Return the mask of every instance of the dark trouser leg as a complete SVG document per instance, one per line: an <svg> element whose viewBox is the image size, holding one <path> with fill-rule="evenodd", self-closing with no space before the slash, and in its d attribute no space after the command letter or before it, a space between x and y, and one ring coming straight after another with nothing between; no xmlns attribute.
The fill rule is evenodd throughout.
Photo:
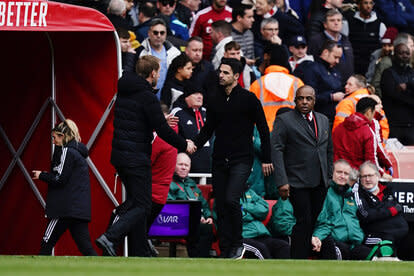
<svg viewBox="0 0 414 276"><path fill-rule="evenodd" d="M248 238L242 240L243 244L246 249L246 256L255 255L257 258L262 259L271 259L272 257L266 245L259 239L261 238Z"/></svg>
<svg viewBox="0 0 414 276"><path fill-rule="evenodd" d="M118 221L109 228L105 234L110 241L116 244L121 242L124 237L129 233L129 237L133 242L130 244L134 247L129 251L131 256L148 256L147 243L147 228L146 223L151 207L151 173L150 166L139 166L141 167L125 168L117 168L118 173L126 189L127 195L127 201L130 206L128 210L124 214L119 217Z"/></svg>
<svg viewBox="0 0 414 276"><path fill-rule="evenodd" d="M289 259L290 257L290 248L289 243L285 241L280 239L269 237L262 237L261 236L260 241L264 243L268 249L273 259Z"/></svg>
<svg viewBox="0 0 414 276"><path fill-rule="evenodd" d="M329 236L320 242L322 242L322 245L319 254L316 255L321 259L329 259L333 260L337 259L337 254L335 246L336 246L335 243L334 239L330 236Z"/></svg>
<svg viewBox="0 0 414 276"><path fill-rule="evenodd" d="M370 253L372 249L369 247L365 245L361 244L362 245L357 245L353 247L350 251L350 256L351 260L366 260L367 257Z"/></svg>
<svg viewBox="0 0 414 276"><path fill-rule="evenodd" d="M160 204L153 202L152 202L150 215L148 217L147 221L147 225L148 231L155 220L162 210L164 206L164 204Z"/></svg>
<svg viewBox="0 0 414 276"><path fill-rule="evenodd" d="M71 219L70 225L69 228L71 234L80 252L85 256L97 256L97 254L93 248L92 245L89 232L88 226L88 222L83 220L75 219Z"/></svg>
<svg viewBox="0 0 414 276"><path fill-rule="evenodd" d="M39 255L51 255L52 253L53 248L56 244L60 237L61 237L68 227L68 226L65 219L52 219L49 221L42 239L40 253L39 251Z"/></svg>
<svg viewBox="0 0 414 276"><path fill-rule="evenodd" d="M191 236L187 238L187 250L189 257L203 257L205 258L210 257L210 251L212 243L214 238L212 225L210 224L201 224L200 222L200 227L198 228L198 232Z"/></svg>
<svg viewBox="0 0 414 276"><path fill-rule="evenodd" d="M326 193L326 188L322 186L318 186L314 188L298 188L290 187L290 198L294 211L294 215L296 219L296 224L293 228L292 232L291 253L293 259L305 259L309 257L311 252L311 238L315 222L321 210Z"/></svg>
<svg viewBox="0 0 414 276"><path fill-rule="evenodd" d="M230 165L226 163L227 164L213 165L213 187L216 198L217 213L218 219L218 228L220 243L220 247L221 251L227 253L229 248L233 248L242 246L242 216L241 212L240 199L244 192L246 183L251 171L251 163L249 164L239 163Z"/></svg>

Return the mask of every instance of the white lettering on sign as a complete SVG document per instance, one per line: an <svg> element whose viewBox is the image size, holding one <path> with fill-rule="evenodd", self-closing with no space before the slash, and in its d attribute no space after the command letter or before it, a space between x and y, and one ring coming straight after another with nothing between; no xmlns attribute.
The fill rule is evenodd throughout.
<svg viewBox="0 0 414 276"><path fill-rule="evenodd" d="M48 8L48 2L20 2L10 1L6 6L6 2L0 0L0 26L15 27L13 26L20 27L22 22L24 27L35 27L37 26L42 27L46 27L47 23L46 19ZM23 22L20 20L23 13Z"/></svg>
<svg viewBox="0 0 414 276"><path fill-rule="evenodd" d="M395 192L395 197L399 203L408 203L406 204L412 203L410 204L414 203L414 193L412 192Z"/></svg>
<svg viewBox="0 0 414 276"><path fill-rule="evenodd" d="M404 205L403 207L404 211L404 213L414 213L414 208L410 208L410 207Z"/></svg>
<svg viewBox="0 0 414 276"><path fill-rule="evenodd" d="M164 216L161 214L160 213L157 219L159 224L170 223L178 223L178 216L172 216L166 215L168 216Z"/></svg>

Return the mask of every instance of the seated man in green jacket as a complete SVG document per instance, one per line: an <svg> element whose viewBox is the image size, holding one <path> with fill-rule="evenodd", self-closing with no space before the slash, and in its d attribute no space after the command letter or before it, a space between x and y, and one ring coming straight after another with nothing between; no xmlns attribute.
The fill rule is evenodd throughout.
<svg viewBox="0 0 414 276"><path fill-rule="evenodd" d="M199 233L187 238L187 250L189 257L209 257L209 252L214 238L212 224L213 222L208 202L204 198L201 191L196 184L188 175L191 168L191 158L185 153L179 153L177 156L177 160L176 167L172 182L171 182L168 196L168 200L197 200L201 201L201 216Z"/></svg>
<svg viewBox="0 0 414 276"><path fill-rule="evenodd" d="M243 244L245 251L253 254L260 259L271 259L269 258L285 259L290 258L290 248L289 243L281 239L272 238L270 233L262 222L267 216L269 209L268 203L263 198L259 196L251 189L249 189L241 200L240 202L242 207L242 220L243 226L242 230Z"/></svg>
<svg viewBox="0 0 414 276"><path fill-rule="evenodd" d="M318 217L315 227L312 239L313 250L320 253L319 257L323 259L331 259L364 260L372 250L368 247L361 244L364 239L364 234L360 226L357 214L357 206L354 199L352 191L348 183L351 167L347 161L341 159L334 162L333 177L330 183L330 187L327 193L322 210Z"/></svg>

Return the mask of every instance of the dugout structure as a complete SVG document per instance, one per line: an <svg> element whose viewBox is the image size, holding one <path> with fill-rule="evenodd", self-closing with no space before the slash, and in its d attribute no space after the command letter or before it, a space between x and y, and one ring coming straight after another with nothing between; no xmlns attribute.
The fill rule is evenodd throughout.
<svg viewBox="0 0 414 276"><path fill-rule="evenodd" d="M97 238L106 228L110 212L121 200L121 185L117 186L118 194L113 195L114 168L110 164L111 139L113 130L111 108L116 96L117 81L121 74L119 40L112 24L102 13L92 9L48 1L14 1L2 0L0 4L0 44L1 68L0 133L0 217L2 221L0 229L0 254L37 254L46 224L44 209L47 186L40 181L31 181L32 169L49 170L50 162L53 148L51 142L50 131L53 126L65 118L72 118L78 125L82 139L90 151L89 163L92 195L92 221L89 226L92 240ZM55 255L80 255L75 245L67 232L55 248Z"/></svg>

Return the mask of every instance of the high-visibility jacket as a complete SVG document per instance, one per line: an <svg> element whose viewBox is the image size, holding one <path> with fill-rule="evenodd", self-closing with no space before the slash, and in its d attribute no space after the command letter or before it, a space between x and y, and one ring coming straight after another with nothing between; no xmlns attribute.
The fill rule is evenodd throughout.
<svg viewBox="0 0 414 276"><path fill-rule="evenodd" d="M265 75L258 79L251 85L250 89L262 103L269 129L269 131L272 131L275 118L277 111L283 107L295 108L295 103L294 101L297 89L305 84L298 78L290 74L288 70L284 67L276 65L271 65L265 69Z"/></svg>
<svg viewBox="0 0 414 276"><path fill-rule="evenodd" d="M333 125L332 131L334 131L337 126L342 123L345 119L351 115L356 112L356 106L358 102L360 99L369 95L369 91L365 88L354 91L345 98L338 103L336 107L336 113Z"/></svg>

